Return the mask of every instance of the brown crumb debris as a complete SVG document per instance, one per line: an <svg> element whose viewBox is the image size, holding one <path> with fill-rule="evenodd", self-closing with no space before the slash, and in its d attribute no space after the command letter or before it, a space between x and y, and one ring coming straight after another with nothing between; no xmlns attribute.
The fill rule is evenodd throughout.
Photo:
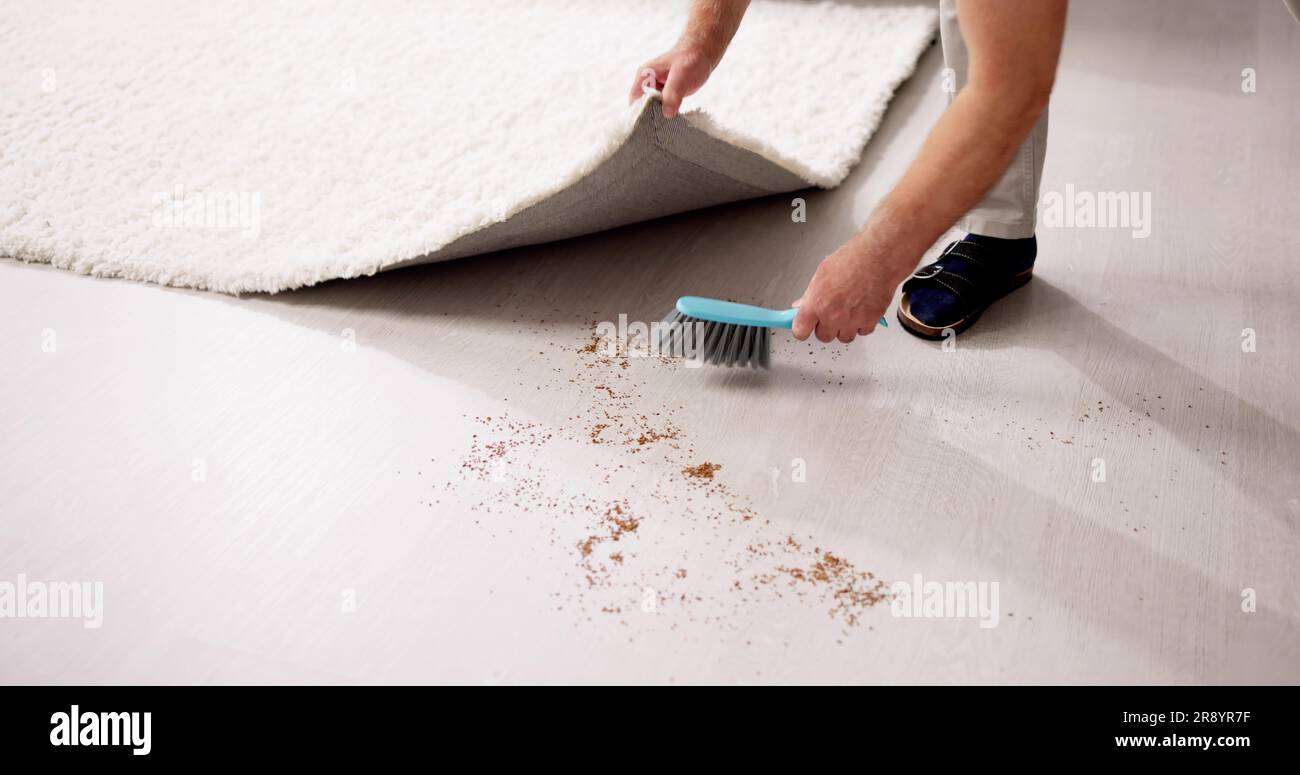
<svg viewBox="0 0 1300 775"><path fill-rule="evenodd" d="M685 408L647 399L644 375L677 367L674 359L613 357L610 339L584 333L584 340L564 339L549 344L568 355L536 389L579 401L568 416L550 423L524 422L508 411L471 419L487 429L473 435L459 469L460 484L467 486L475 524L495 535L522 529L521 516L539 516L555 557L573 564L572 582L549 592L557 611L574 612L582 622L604 613L617 615L624 626L677 628L685 620L734 631L744 626L746 609L783 604L816 605L842 626L858 625L867 608L886 598L885 585L834 552L814 548L809 535L789 536L760 515L753 502L716 476L723 465L705 460L680 422ZM576 480L558 476L549 462L556 445L586 447L592 454ZM455 481L438 482L437 494L446 498L458 486Z"/></svg>
<svg viewBox="0 0 1300 775"><path fill-rule="evenodd" d="M840 616L847 625L857 625L864 610L891 598L889 585L869 572L858 571L852 564L828 551L814 549L816 559L809 567L778 566L777 571L787 577L791 585L806 584L829 591L834 604L829 613L832 617ZM776 579L769 577L768 583Z"/></svg>
<svg viewBox="0 0 1300 775"><path fill-rule="evenodd" d="M630 534L635 534L640 527L641 521L626 510L626 503L613 503L604 513L597 524L595 532L577 543L582 566L586 571L586 577L589 588L608 582L609 569L597 565L592 558L596 546L602 543L620 541ZM625 558L622 552L614 552L609 555L609 560L617 565L623 565Z"/></svg>
<svg viewBox="0 0 1300 775"><path fill-rule="evenodd" d="M664 432L651 429L644 432L635 439L635 443L641 446L664 440L670 440L678 438L678 431L674 429Z"/></svg>
<svg viewBox="0 0 1300 775"><path fill-rule="evenodd" d="M683 474L691 478L709 480L713 479L714 474L723 466L710 462L705 462L693 466L689 466L682 469Z"/></svg>

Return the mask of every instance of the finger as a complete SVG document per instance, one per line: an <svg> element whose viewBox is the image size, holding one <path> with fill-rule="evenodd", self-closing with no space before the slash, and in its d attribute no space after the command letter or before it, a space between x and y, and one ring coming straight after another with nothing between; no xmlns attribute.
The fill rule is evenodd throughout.
<svg viewBox="0 0 1300 775"><path fill-rule="evenodd" d="M855 332L851 330L840 329L837 334L837 338L841 343L848 344L853 342L856 336Z"/></svg>
<svg viewBox="0 0 1300 775"><path fill-rule="evenodd" d="M642 84L643 78L643 69L638 69L635 74L633 83L628 94L628 104L634 103L643 96Z"/></svg>
<svg viewBox="0 0 1300 775"><path fill-rule="evenodd" d="M648 65L645 65L637 69L635 79L629 94L629 104L633 103L642 98L647 88L657 88L659 81L659 74L656 68Z"/></svg>
<svg viewBox="0 0 1300 775"><path fill-rule="evenodd" d="M792 302L790 306L793 308L798 308L802 305L803 301L803 296L799 297L799 298Z"/></svg>
<svg viewBox="0 0 1300 775"><path fill-rule="evenodd" d="M816 336L819 341L823 343L829 343L835 339L836 329L823 322L818 322L816 329Z"/></svg>
<svg viewBox="0 0 1300 775"><path fill-rule="evenodd" d="M677 115L682 101L686 95L685 90L684 77L682 73L683 68L677 67L672 69L668 72L666 84L663 89L663 113L666 118L670 119Z"/></svg>
<svg viewBox="0 0 1300 775"><path fill-rule="evenodd" d="M868 327L863 327L858 330L858 334L862 336L866 336L870 334L873 329Z"/></svg>
<svg viewBox="0 0 1300 775"><path fill-rule="evenodd" d="M792 324L792 331L795 338L801 341L807 340L809 336L813 331L817 324L817 318L815 314L806 308L800 308Z"/></svg>

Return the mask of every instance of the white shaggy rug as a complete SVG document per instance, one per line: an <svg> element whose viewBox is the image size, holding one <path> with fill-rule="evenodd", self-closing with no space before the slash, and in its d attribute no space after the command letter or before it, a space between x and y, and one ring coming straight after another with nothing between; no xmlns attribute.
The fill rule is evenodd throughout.
<svg viewBox="0 0 1300 775"><path fill-rule="evenodd" d="M892 95L933 37L936 19L932 2L755 2L725 61L681 118L666 122L652 100L624 106L634 67L670 46L685 20L685 0L505 0L457 2L326 0L230 0L219 2L7 0L0 26L0 255L89 273L227 292L278 291L381 270L569 236L720 202L842 181L874 131Z"/></svg>

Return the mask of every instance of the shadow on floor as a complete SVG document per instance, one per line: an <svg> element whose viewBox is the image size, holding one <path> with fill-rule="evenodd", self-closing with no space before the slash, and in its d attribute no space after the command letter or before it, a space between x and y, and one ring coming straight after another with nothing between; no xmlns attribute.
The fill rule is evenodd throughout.
<svg viewBox="0 0 1300 775"><path fill-rule="evenodd" d="M1270 442L1272 467L1261 470L1238 470L1229 479L1243 496L1255 502L1291 533L1297 532L1295 477L1286 467L1300 457L1300 432L1222 386L1196 372L1099 315L1056 286L1040 277L991 309L978 325L962 335L959 346L977 351L1010 347L1047 352L1065 359L1080 376L1107 393L1137 416L1148 418L1181 444L1210 474L1236 462L1220 463L1219 450L1205 450L1207 428L1228 423L1226 428L1219 427L1214 437L1222 444L1239 450ZM1146 396L1132 389L1134 374L1159 374L1161 381L1194 398L1192 413L1147 412L1155 407ZM1272 429L1271 438L1260 438L1258 429Z"/></svg>

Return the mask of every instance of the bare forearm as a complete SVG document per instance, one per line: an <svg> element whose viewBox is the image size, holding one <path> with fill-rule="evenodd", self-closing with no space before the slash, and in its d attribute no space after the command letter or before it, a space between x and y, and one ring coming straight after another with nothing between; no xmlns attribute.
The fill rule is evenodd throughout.
<svg viewBox="0 0 1300 775"><path fill-rule="evenodd" d="M687 25L678 45L692 47L703 53L713 67L717 66L738 29L749 4L749 0L693 0Z"/></svg>
<svg viewBox="0 0 1300 775"><path fill-rule="evenodd" d="M799 303L800 309L793 323L793 334L802 340L815 333L820 342L836 338L847 344L857 335L869 334L890 302L898 285L911 273L925 250L947 229L982 198L1003 173L1015 151L1034 126L1038 113L1033 100L1008 101L1007 95L968 86L949 106L900 182L875 211L864 228L822 262Z"/></svg>
<svg viewBox="0 0 1300 775"><path fill-rule="evenodd" d="M866 228L845 246L868 260L883 262L889 266L890 277L900 282L911 272L923 252L968 211L980 202L1005 171L1020 144L1026 139L1046 104L1046 95L1028 90L1017 96L1004 90L994 92L968 87L959 94L929 135L916 159L892 192L874 212Z"/></svg>
<svg viewBox="0 0 1300 775"><path fill-rule="evenodd" d="M962 27L972 55L968 81L936 125L904 177L877 210L866 229L851 242L867 259L886 262L890 276L901 282L925 250L969 210L976 206L997 182L1047 106L1060 53L1067 7L1066 0L957 0Z"/></svg>
<svg viewBox="0 0 1300 775"><path fill-rule="evenodd" d="M1045 109L1055 77L1068 0L956 0L962 33L971 55L966 84L933 129L916 158L899 183L874 212L864 229L822 261L800 300L800 310L792 324L795 337L804 340L814 332L823 343L837 337L843 343L871 332L899 285L913 269L927 248L986 195L999 179Z"/></svg>

